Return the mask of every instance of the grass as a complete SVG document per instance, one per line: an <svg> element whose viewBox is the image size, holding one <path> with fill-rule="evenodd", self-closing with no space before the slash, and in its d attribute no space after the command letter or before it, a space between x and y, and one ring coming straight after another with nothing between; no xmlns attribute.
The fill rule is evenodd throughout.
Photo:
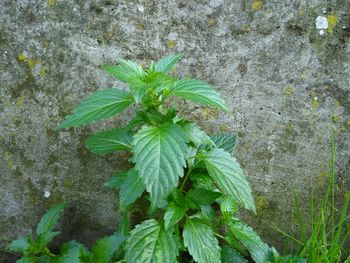
<svg viewBox="0 0 350 263"><path fill-rule="evenodd" d="M316 206L321 202L312 194L310 202L310 209L306 219L303 218L299 203L298 197L293 188L295 210L296 208L296 220L299 227L297 238L295 234L290 235L273 225L273 228L295 243L297 248L294 254L307 259L307 263L334 263L343 262L350 263L350 249L346 250L345 246L350 234L350 213L348 213L350 198L350 190L346 193L342 207L337 210L335 199L336 190L335 183L335 157L336 149L333 132L331 130L331 164L329 180L319 208Z"/></svg>

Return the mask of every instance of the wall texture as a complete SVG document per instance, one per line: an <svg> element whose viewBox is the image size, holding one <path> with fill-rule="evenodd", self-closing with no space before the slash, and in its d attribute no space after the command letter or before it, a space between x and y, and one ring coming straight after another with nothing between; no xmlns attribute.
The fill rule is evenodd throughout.
<svg viewBox="0 0 350 263"><path fill-rule="evenodd" d="M102 183L115 172L124 168L128 157L121 153L97 158L83 147L84 139L92 132L114 124L123 125L131 114L130 110L126 115L102 124L56 132L52 130L79 101L91 92L108 87L124 87L102 71L99 67L104 64L114 64L118 58L127 58L146 63L173 52L182 52L186 55L175 72L178 76L190 76L212 83L223 95L232 112L226 114L214 110L185 103L181 114L199 122L202 128L210 133L221 131L238 131L239 143L236 154L252 184L258 212L257 216L242 212L242 216L268 241L279 248L283 246L282 238L269 227L274 224L286 230L291 229L292 184L302 200L302 205L306 212L308 198L312 189L319 193L325 181L330 157L329 137L330 115L336 129L338 185L340 202L345 189L349 189L350 147L350 3L346 0L292 0L288 1L266 0L177 0L173 1L87 0L1 0L0 6L0 247L33 227L48 207L64 200L70 204L61 227L63 239L72 238L90 245L99 236L112 232L118 220L115 193L103 188ZM320 15L328 24L327 28L316 28L316 19Z"/></svg>

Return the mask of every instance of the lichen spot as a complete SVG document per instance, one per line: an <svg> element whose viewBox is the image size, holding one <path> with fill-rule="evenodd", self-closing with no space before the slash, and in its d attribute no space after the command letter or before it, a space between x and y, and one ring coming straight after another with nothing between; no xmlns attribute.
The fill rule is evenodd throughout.
<svg viewBox="0 0 350 263"><path fill-rule="evenodd" d="M40 73L39 73L42 78L44 78L46 76L46 72L45 68L42 67L40 70Z"/></svg>
<svg viewBox="0 0 350 263"><path fill-rule="evenodd" d="M263 0L254 0L252 4L252 9L253 11L257 11L262 9L264 3Z"/></svg>
<svg viewBox="0 0 350 263"><path fill-rule="evenodd" d="M284 93L286 96L291 96L294 92L294 90L290 85L286 87Z"/></svg>
<svg viewBox="0 0 350 263"><path fill-rule="evenodd" d="M218 23L216 19L212 18L208 19L208 22L207 22L209 26L216 26Z"/></svg>
<svg viewBox="0 0 350 263"><path fill-rule="evenodd" d="M50 6L54 6L56 4L56 0L48 0L48 5Z"/></svg>
<svg viewBox="0 0 350 263"><path fill-rule="evenodd" d="M174 49L176 46L176 41L174 40L167 40L166 43L167 48L172 49Z"/></svg>
<svg viewBox="0 0 350 263"><path fill-rule="evenodd" d="M336 15L332 14L327 16L328 26L328 31L329 33L333 33L335 27L338 21L338 17Z"/></svg>
<svg viewBox="0 0 350 263"><path fill-rule="evenodd" d="M17 108L23 107L22 106L25 100L25 96L21 96L17 98L15 104Z"/></svg>

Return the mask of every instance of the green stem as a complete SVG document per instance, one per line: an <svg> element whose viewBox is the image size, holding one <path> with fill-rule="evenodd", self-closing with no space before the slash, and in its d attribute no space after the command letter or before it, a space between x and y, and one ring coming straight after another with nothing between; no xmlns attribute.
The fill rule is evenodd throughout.
<svg viewBox="0 0 350 263"><path fill-rule="evenodd" d="M178 240L180 241L181 239L180 235L180 231L179 224L176 224L175 229L175 234ZM178 262L181 263L182 263L182 256L180 251L179 250Z"/></svg>
<svg viewBox="0 0 350 263"><path fill-rule="evenodd" d="M193 170L195 167L201 160L197 161L187 172L187 174L186 174L184 179L179 189L181 191L182 191L187 181L190 174Z"/></svg>

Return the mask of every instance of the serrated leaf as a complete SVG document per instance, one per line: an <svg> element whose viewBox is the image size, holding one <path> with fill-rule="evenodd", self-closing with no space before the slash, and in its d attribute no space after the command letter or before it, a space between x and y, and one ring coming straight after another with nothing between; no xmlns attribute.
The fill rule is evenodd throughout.
<svg viewBox="0 0 350 263"><path fill-rule="evenodd" d="M257 263L264 263L267 256L269 252L269 248L266 243L264 243L253 229L249 226L242 223L238 221L236 221L230 225L230 230L234 237L238 240L243 243L243 244L248 250L253 260Z"/></svg>
<svg viewBox="0 0 350 263"><path fill-rule="evenodd" d="M238 212L238 206L237 201L230 196L226 196L228 195L224 196L223 195L220 199L219 197L220 208L221 212L225 215L232 215L237 212Z"/></svg>
<svg viewBox="0 0 350 263"><path fill-rule="evenodd" d="M143 181L148 192L150 193L153 205L156 205L163 199L178 185L179 177L183 177L183 169L186 164L186 157L187 151L186 138L183 132L179 126L175 124L166 123L156 127L154 126L144 126L138 131L134 137L133 148L134 155L133 160L136 163L135 168L139 171L139 175Z"/></svg>
<svg viewBox="0 0 350 263"><path fill-rule="evenodd" d="M184 217L185 213L185 208L177 205L173 203L170 203L167 207L164 216L165 226L165 230L167 230L169 229L176 224Z"/></svg>
<svg viewBox="0 0 350 263"><path fill-rule="evenodd" d="M222 133L220 134L216 134L212 136L211 135L211 140L214 142L217 147L217 148L221 148L230 153L232 153L234 149L236 142L236 134L234 133Z"/></svg>
<svg viewBox="0 0 350 263"><path fill-rule="evenodd" d="M204 205L206 206L201 206L201 208L200 212L196 214L201 219L206 222L206 223L210 225L211 223L215 218L215 212L212 206L208 205Z"/></svg>
<svg viewBox="0 0 350 263"><path fill-rule="evenodd" d="M187 219L184 227L183 234L184 243L185 247L187 247L189 252L192 256L195 261L199 263L220 263L220 248L218 244L218 241L215 237L213 232L211 228L200 219L196 218Z"/></svg>
<svg viewBox="0 0 350 263"><path fill-rule="evenodd" d="M96 261L96 263L109 263L113 255L119 248L125 238L123 236L111 235L113 236L106 237L98 240L92 248L92 254L93 254Z"/></svg>
<svg viewBox="0 0 350 263"><path fill-rule="evenodd" d="M116 128L113 129L97 133L91 136L86 140L85 144L86 148L95 154L101 155L111 153L115 151L131 150L131 145L132 137L128 130L124 128Z"/></svg>
<svg viewBox="0 0 350 263"><path fill-rule="evenodd" d="M23 253L23 252L28 250L30 246L30 244L27 237L22 237L18 239L11 242L6 248L10 251L19 253Z"/></svg>
<svg viewBox="0 0 350 263"><path fill-rule="evenodd" d="M105 66L104 65L103 69L117 79L121 81L127 83L130 78L135 77L140 77L144 76L145 73L141 66L136 63L132 61L126 60L120 60L117 62L121 65Z"/></svg>
<svg viewBox="0 0 350 263"><path fill-rule="evenodd" d="M160 263L158 262L175 263L176 261L176 257L178 253L178 248L174 237L169 231L165 231L164 227L155 220L151 219L146 221L145 221L135 227L131 232L131 234L127 241L127 249L125 258L127 263Z"/></svg>
<svg viewBox="0 0 350 263"><path fill-rule="evenodd" d="M128 171L126 178L120 188L119 196L120 208L123 210L129 205L133 203L136 199L140 197L145 190L145 187L135 168L133 168Z"/></svg>
<svg viewBox="0 0 350 263"><path fill-rule="evenodd" d="M56 130L65 128L69 128L75 126L79 126L89 124L93 122L111 117L121 112L128 107L133 103L133 99L130 94L124 91L115 89L104 89L106 90L99 91L91 95L81 102L79 106L73 110L73 114L66 116L64 121L56 127Z"/></svg>
<svg viewBox="0 0 350 263"><path fill-rule="evenodd" d="M65 207L65 204L61 203L53 207L47 211L41 219L37 227L36 231L37 235L45 234L46 233L53 230L59 219L61 214L63 211Z"/></svg>
<svg viewBox="0 0 350 263"><path fill-rule="evenodd" d="M66 262L73 263L80 263L80 251L83 246L80 244L73 240L74 241L71 241L62 245L60 249L60 254L51 261L53 263L68 263Z"/></svg>
<svg viewBox="0 0 350 263"><path fill-rule="evenodd" d="M225 246L222 248L221 255L221 259L222 263L248 263L248 261L241 255L238 252L231 248L227 246Z"/></svg>
<svg viewBox="0 0 350 263"><path fill-rule="evenodd" d="M196 189L191 189L186 195L186 202L189 207L194 209L198 208L203 205L209 205L211 204L218 198L222 195L221 193L201 188L194 188Z"/></svg>
<svg viewBox="0 0 350 263"><path fill-rule="evenodd" d="M57 236L61 233L58 231L48 231L38 235L34 243L33 250L34 248L35 253L39 253L46 248L49 243Z"/></svg>
<svg viewBox="0 0 350 263"><path fill-rule="evenodd" d="M212 88L209 84L196 80L188 79L189 80L179 80L172 86L170 94L185 98L194 102L199 103L221 109L228 112L228 109L220 95L217 91Z"/></svg>
<svg viewBox="0 0 350 263"><path fill-rule="evenodd" d="M177 53L179 54L174 54L166 56L157 61L154 65L154 70L157 72L168 72L183 56L183 54Z"/></svg>
<svg viewBox="0 0 350 263"><path fill-rule="evenodd" d="M187 137L189 141L193 142L194 144L197 148L202 144L208 142L210 142L210 139L208 135L204 132L194 123L192 123L188 122L182 126L182 128Z"/></svg>
<svg viewBox="0 0 350 263"><path fill-rule="evenodd" d="M153 83L147 83L138 77L132 77L128 79L128 83L132 92L133 95L136 103L142 102L141 101L142 99L146 93L149 88L152 87Z"/></svg>
<svg viewBox="0 0 350 263"><path fill-rule="evenodd" d="M104 186L108 188L117 189L121 187L122 185L123 184L128 172L121 172L114 175L110 178L104 183Z"/></svg>
<svg viewBox="0 0 350 263"><path fill-rule="evenodd" d="M255 213L255 207L254 202L249 184L244 175L242 170L234 157L233 157L227 152L219 148L215 148L207 154L204 160L206 166L209 174L217 185L222 191L224 193L234 198L239 203L243 205L247 209L251 210Z"/></svg>

